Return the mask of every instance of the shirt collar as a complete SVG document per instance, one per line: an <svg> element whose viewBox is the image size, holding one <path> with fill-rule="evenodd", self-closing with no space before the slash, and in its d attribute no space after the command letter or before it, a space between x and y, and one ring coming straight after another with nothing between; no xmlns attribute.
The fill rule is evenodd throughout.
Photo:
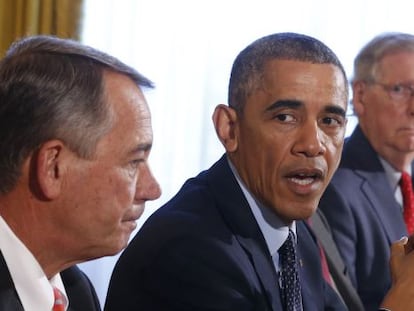
<svg viewBox="0 0 414 311"><path fill-rule="evenodd" d="M378 156L381 163L383 167L388 181L389 181L390 185L394 192L398 187L399 183L399 181L401 178L401 172L398 171L393 168L386 160L379 156ZM409 166L404 170L411 175L412 173L411 166Z"/></svg>
<svg viewBox="0 0 414 311"><path fill-rule="evenodd" d="M254 197L247 188L241 179L236 169L229 159L228 160L229 165L246 199L258 225L262 233L274 262L278 263L278 250L287 238L289 231L289 227L275 214L271 208L264 205ZM292 222L291 228L296 238L296 223Z"/></svg>
<svg viewBox="0 0 414 311"><path fill-rule="evenodd" d="M0 250L4 258L6 263L18 295L25 311L52 310L54 301L54 297L52 285L57 287L63 294L67 302L67 296L60 274L55 275L49 282L41 267L33 255L14 233L0 215Z"/></svg>

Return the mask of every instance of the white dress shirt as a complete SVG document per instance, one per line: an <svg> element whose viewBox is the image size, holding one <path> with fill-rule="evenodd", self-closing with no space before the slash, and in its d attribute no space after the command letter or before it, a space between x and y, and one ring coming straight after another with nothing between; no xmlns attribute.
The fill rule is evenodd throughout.
<svg viewBox="0 0 414 311"><path fill-rule="evenodd" d="M387 161L380 157L379 158L379 159L384 169L387 179L394 194L396 200L401 206L401 210L402 212L403 202L402 193L399 184L401 177L401 172L398 171L393 168ZM411 176L412 172L411 171L411 165L404 170Z"/></svg>
<svg viewBox="0 0 414 311"><path fill-rule="evenodd" d="M15 286L18 295L25 311L43 311L52 310L54 302L53 286L57 287L62 293L67 302L68 301L65 289L59 273L49 280L48 280L41 267L31 252L27 248L18 238L4 220L0 215L0 250L4 258Z"/></svg>

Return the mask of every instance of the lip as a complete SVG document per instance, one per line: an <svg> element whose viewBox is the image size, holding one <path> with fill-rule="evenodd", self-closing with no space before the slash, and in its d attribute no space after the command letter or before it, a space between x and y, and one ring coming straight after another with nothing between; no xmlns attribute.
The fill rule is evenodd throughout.
<svg viewBox="0 0 414 311"><path fill-rule="evenodd" d="M322 179L324 176L324 170L320 168L316 167L305 167L301 168L296 168L286 173L285 176L289 178L298 176L305 177L309 176L310 177L314 177L320 179Z"/></svg>
<svg viewBox="0 0 414 311"><path fill-rule="evenodd" d="M128 234L132 233L137 227L138 226L137 221L139 217L140 216L130 216L125 218L124 218L121 223L122 223L122 226L127 230Z"/></svg>
<svg viewBox="0 0 414 311"><path fill-rule="evenodd" d="M320 190L322 186L323 181L325 178L325 174L323 169L317 168L310 168L301 168L293 170L286 174L285 177L288 181L287 185L291 191L299 195L308 195Z"/></svg>
<svg viewBox="0 0 414 311"><path fill-rule="evenodd" d="M135 222L137 221L139 217L127 217L129 218L125 218L121 221L124 222Z"/></svg>
<svg viewBox="0 0 414 311"><path fill-rule="evenodd" d="M136 222L140 218L144 211L145 207L145 205L143 204L141 205L134 205L130 212L126 214L124 218L123 217L122 222Z"/></svg>

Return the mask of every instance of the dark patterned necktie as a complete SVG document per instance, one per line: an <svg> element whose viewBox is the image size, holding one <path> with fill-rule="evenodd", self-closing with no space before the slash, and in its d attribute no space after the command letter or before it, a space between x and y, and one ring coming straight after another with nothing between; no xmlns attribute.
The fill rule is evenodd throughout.
<svg viewBox="0 0 414 311"><path fill-rule="evenodd" d="M293 232L289 229L289 234L286 240L279 250L280 271L281 285L281 294L283 306L285 311L303 311L302 305L301 288L299 279L298 268L298 262L296 252L294 236Z"/></svg>
<svg viewBox="0 0 414 311"><path fill-rule="evenodd" d="M401 190L403 198L403 214L408 233L411 234L414 232L414 197L413 188L412 184L411 177L407 172L402 172L400 183Z"/></svg>

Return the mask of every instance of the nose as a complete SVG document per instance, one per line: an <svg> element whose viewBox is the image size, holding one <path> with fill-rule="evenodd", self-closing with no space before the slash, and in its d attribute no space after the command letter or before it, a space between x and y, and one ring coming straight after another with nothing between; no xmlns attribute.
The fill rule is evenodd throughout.
<svg viewBox="0 0 414 311"><path fill-rule="evenodd" d="M293 146L293 153L301 155L307 157L313 157L324 154L326 149L323 140L324 134L322 130L318 126L317 122L308 122L300 129L296 138L296 142Z"/></svg>
<svg viewBox="0 0 414 311"><path fill-rule="evenodd" d="M148 165L143 166L138 175L136 186L135 198L134 199L135 203L141 203L146 201L158 199L161 194L161 189L158 182L153 175Z"/></svg>
<svg viewBox="0 0 414 311"><path fill-rule="evenodd" d="M414 98L413 93L414 95L413 90L411 94L411 95L408 100L408 113L412 116L414 116Z"/></svg>

